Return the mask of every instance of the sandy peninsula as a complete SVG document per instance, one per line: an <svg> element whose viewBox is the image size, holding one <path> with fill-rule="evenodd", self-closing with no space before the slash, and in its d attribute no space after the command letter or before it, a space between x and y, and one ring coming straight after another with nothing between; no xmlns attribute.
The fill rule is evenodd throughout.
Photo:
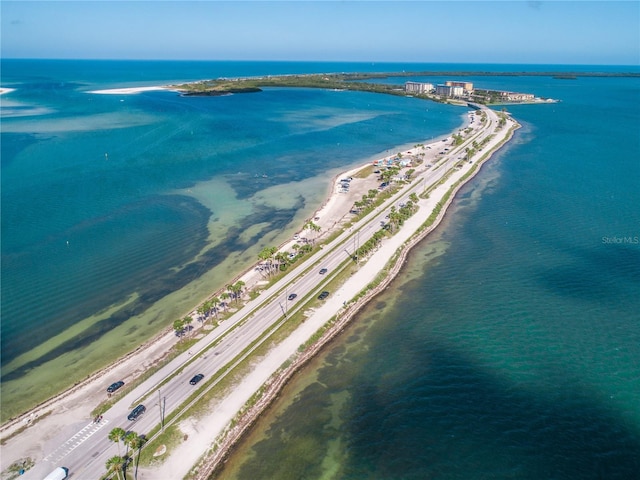
<svg viewBox="0 0 640 480"><path fill-rule="evenodd" d="M148 91L169 90L173 90L169 87L163 86L149 86L145 87L119 88L89 91L86 93L109 95L129 95L136 94Z"/></svg>
<svg viewBox="0 0 640 480"><path fill-rule="evenodd" d="M287 338L254 363L251 371L227 394L211 405L208 413L196 418L186 418L179 421L179 427L187 439L167 453L161 466L139 469L138 478L157 480L183 478L205 479L226 456L235 443L275 397L287 380L341 330L367 302L385 288L398 273L409 250L438 225L458 189L479 172L481 165L491 156L484 153L494 151L510 138L518 123L509 118L501 134L495 135L488 144L461 168L455 170L424 199L420 199L418 213L411 217L397 233L383 242L381 247L348 280L332 293L332 301L310 311L307 319ZM104 399L104 385L122 379L129 382L160 361L176 342L173 330L168 328L163 333L109 367L91 376L85 381L15 420L4 425L0 431L3 438L10 437L2 447L2 470L13 462L26 457L34 458L37 465L22 478L37 478L39 464L53 445L60 444L91 419L90 411ZM320 226L321 238L341 229L351 218L350 211L355 202L371 189L379 186L377 175L355 178L361 169L369 167L369 163L336 176L331 183L331 190L325 202L314 214L313 221ZM428 171L444 141L451 147L451 136L419 147L425 160L416 169L416 177ZM338 320L319 340L300 354L297 350L336 313L336 305L340 306L337 314ZM392 257L400 253L385 280L364 296L357 297L364 287L385 268ZM240 276L248 291L260 286L264 280L256 265ZM237 416L253 395L264 386L265 390L258 402L241 416ZM444 200L444 207L440 209L437 219L427 228L421 228L438 203ZM355 177L349 192L339 188L340 178ZM142 87L138 89L118 89L117 93L135 93L159 87ZM292 239L279 247L283 251L288 251L296 240ZM406 157L417 153L415 148L401 153ZM205 327L199 322L193 322L197 330ZM292 361L285 370L279 368L287 361ZM308 231L300 230L299 236L307 235ZM198 315L195 309L191 314L196 319ZM234 419L236 427L228 428Z"/></svg>

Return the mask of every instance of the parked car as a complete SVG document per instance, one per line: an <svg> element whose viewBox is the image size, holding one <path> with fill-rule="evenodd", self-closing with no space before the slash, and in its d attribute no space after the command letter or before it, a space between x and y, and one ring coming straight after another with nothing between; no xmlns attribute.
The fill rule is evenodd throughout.
<svg viewBox="0 0 640 480"><path fill-rule="evenodd" d="M318 297L319 300L323 300L327 298L329 296L330 292L326 291L323 291Z"/></svg>
<svg viewBox="0 0 640 480"><path fill-rule="evenodd" d="M192 385L196 385L199 382L204 378L204 375L202 374L197 374L188 382Z"/></svg>
<svg viewBox="0 0 640 480"><path fill-rule="evenodd" d="M294 300L297 296L297 294L293 293L289 295L288 296L288 300L290 301Z"/></svg>
<svg viewBox="0 0 640 480"><path fill-rule="evenodd" d="M327 273L328 269L327 271L327 268L322 268L319 272L319 274L323 275Z"/></svg>
<svg viewBox="0 0 640 480"><path fill-rule="evenodd" d="M146 411L146 407L142 404L136 406L130 413L127 418L130 421L134 421L141 415Z"/></svg>
<svg viewBox="0 0 640 480"><path fill-rule="evenodd" d="M118 381L113 383L107 388L107 392L109 393L113 393L114 392L123 386L124 386L124 382L122 381Z"/></svg>

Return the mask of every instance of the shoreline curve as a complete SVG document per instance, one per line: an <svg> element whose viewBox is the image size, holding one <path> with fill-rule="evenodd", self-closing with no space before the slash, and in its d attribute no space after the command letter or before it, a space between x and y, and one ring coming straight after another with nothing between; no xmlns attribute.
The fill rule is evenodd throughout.
<svg viewBox="0 0 640 480"><path fill-rule="evenodd" d="M276 373L262 386L266 387L260 399L237 419L236 426L228 432L211 458L204 461L198 466L197 471L191 478L198 480L207 480L221 470L224 464L238 444L277 398L289 381L315 357L351 323L356 316L368 303L385 290L392 281L398 276L406 262L406 258L413 249L432 232L437 228L445 217L449 207L455 199L460 189L470 182L482 170L482 166L498 151L512 139L515 131L522 127L516 122L502 142L491 150L486 158L477 164L475 168L467 178L450 188L447 199L432 223L421 231L414 234L403 246L394 264L382 281L374 288L361 297L353 304L349 306L339 318L320 338L294 359L288 367Z"/></svg>

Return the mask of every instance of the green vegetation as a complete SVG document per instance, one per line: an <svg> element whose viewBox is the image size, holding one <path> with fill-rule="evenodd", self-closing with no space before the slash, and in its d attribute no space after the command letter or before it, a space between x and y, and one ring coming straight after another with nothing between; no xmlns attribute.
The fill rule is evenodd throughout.
<svg viewBox="0 0 640 480"><path fill-rule="evenodd" d="M35 461L30 457L26 457L19 460L13 463L6 468L1 474L2 480L14 480L19 478L23 474L20 472L25 472L32 468L35 464Z"/></svg>
<svg viewBox="0 0 640 480"><path fill-rule="evenodd" d="M333 90L347 90L426 98L436 101L440 101L437 97L429 95L418 95L405 92L402 85L362 82L363 79L385 78L391 76L399 76L395 74L370 74L353 73L349 74L311 74L255 77L230 79L214 79L172 86L186 95L218 96L233 93L243 93L258 92L265 88L287 87L306 88L317 88Z"/></svg>

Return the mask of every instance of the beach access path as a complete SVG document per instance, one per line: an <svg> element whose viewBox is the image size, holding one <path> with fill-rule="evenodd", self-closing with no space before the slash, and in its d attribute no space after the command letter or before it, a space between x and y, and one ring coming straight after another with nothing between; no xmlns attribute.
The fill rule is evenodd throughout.
<svg viewBox="0 0 640 480"><path fill-rule="evenodd" d="M346 283L337 291L332 294L332 301L315 310L308 320L286 340L259 361L250 374L213 408L211 414L196 420L191 418L181 421L180 428L189 438L170 453L160 469L148 469L139 471L139 478L173 479L182 478L223 431L238 411L246 402L297 349L303 343L336 312L336 307L353 298L384 266L389 258L399 247L425 220L421 214L412 217L400 233L383 243L383 247ZM139 373L163 356L176 340L171 330L104 373L41 409L40 413L52 411L50 415L37 422L37 428L29 427L22 433L9 440L3 450L3 469L10 461L30 456L36 460L36 466L22 478L39 478L34 475L40 466L51 467L49 455L53 447L65 444L66 439L72 438L74 433L88 427L90 410L104 398L104 387L113 381L130 376L132 371ZM352 191L347 194L341 193L335 189L326 203L316 214L316 221L326 232L339 227L355 200L361 198L363 192L378 185L374 177L375 184L369 185L363 180L361 187L355 188L358 182L354 181ZM420 213L433 208L441 191L445 192L467 169L463 168L456 172L426 200L420 202ZM253 269L241 277L248 287L263 280L260 273ZM104 429L99 435L105 437L114 424L91 427ZM37 412L25 419L35 423ZM109 456L118 454L115 443ZM423 166L431 161L426 157ZM436 153L434 148L426 153ZM347 172L339 178L351 175ZM288 243L281 248L290 248ZM64 463L64 457L59 460Z"/></svg>

